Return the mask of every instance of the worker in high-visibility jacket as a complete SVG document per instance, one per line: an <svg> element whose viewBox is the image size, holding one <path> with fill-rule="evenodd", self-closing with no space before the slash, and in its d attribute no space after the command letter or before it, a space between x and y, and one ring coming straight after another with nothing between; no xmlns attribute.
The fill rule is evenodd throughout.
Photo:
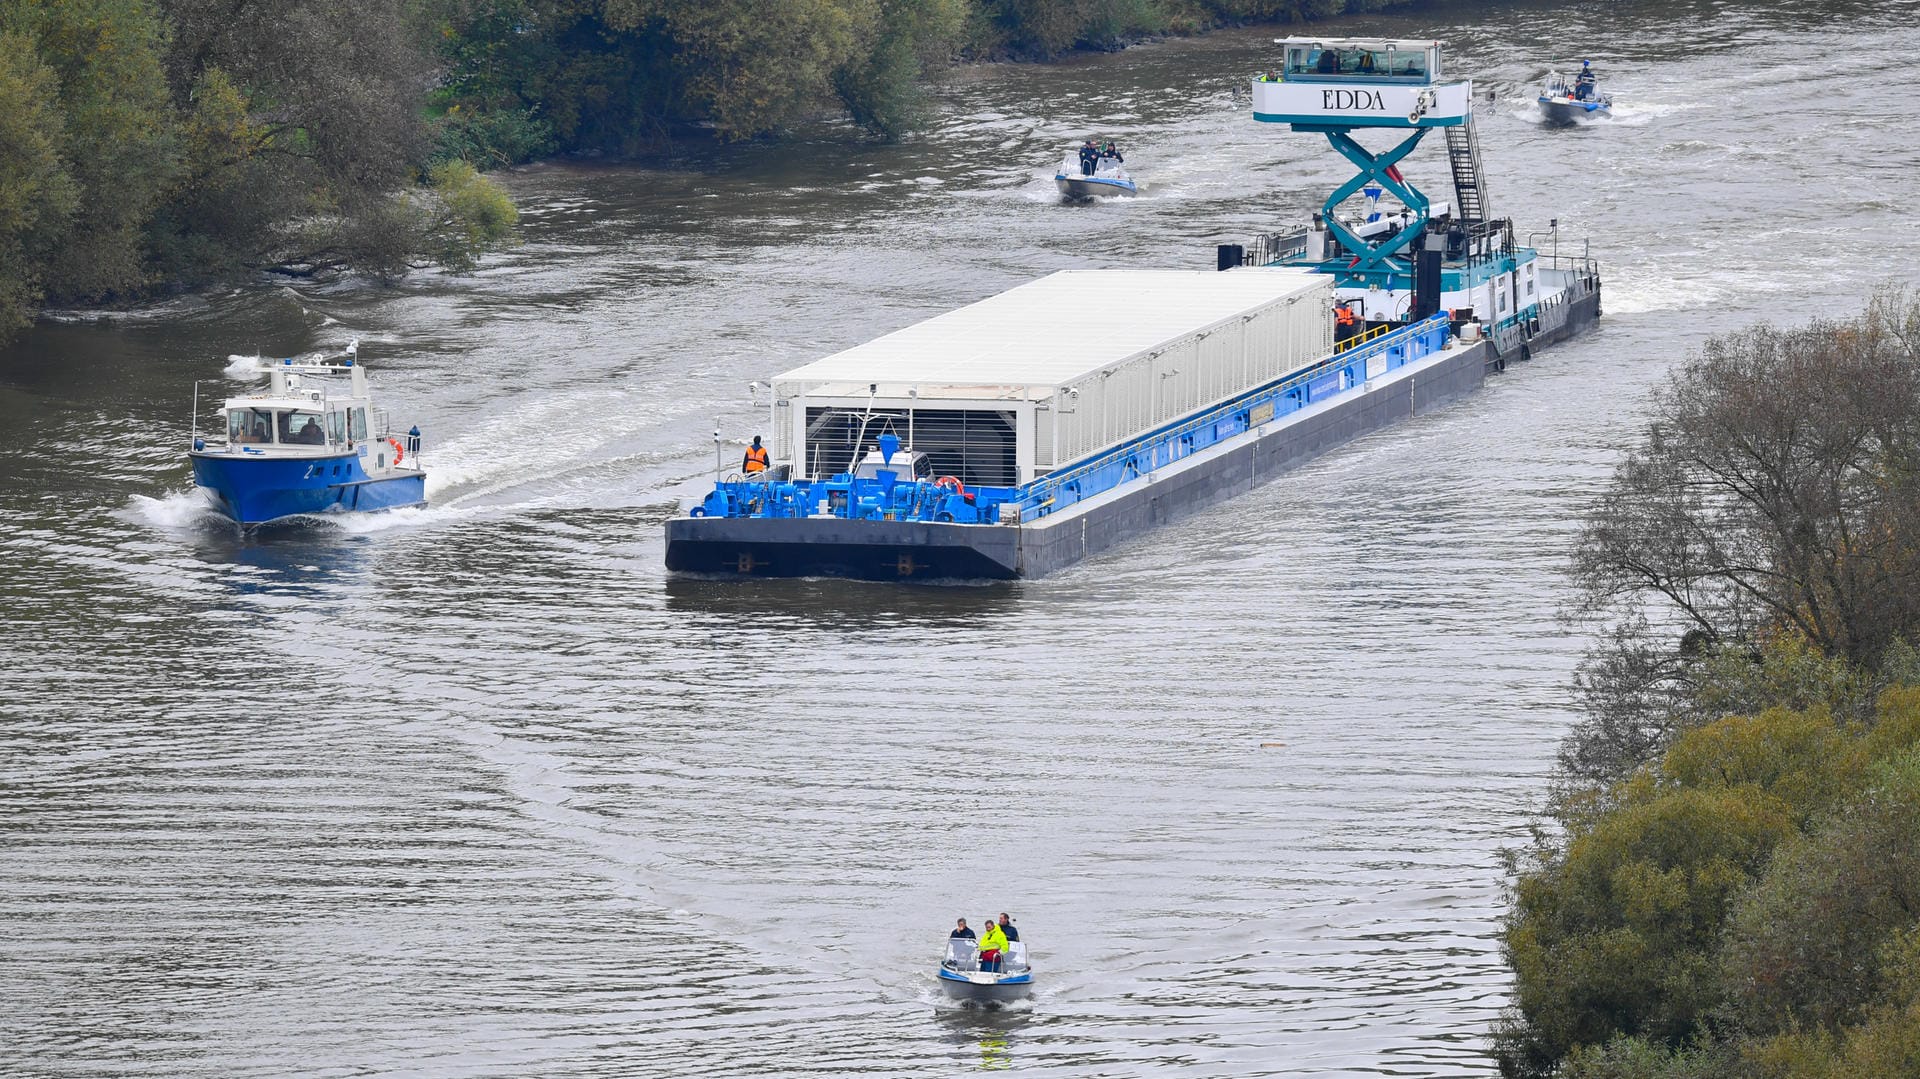
<svg viewBox="0 0 1920 1079"><path fill-rule="evenodd" d="M1008 945L1007 937L990 915L986 920L986 928L982 931L979 941L979 963L981 971L996 972L1000 970L1001 957Z"/></svg>
<svg viewBox="0 0 1920 1079"><path fill-rule="evenodd" d="M750 475L767 471L770 461L768 452L762 445L760 436L754 436L751 446L746 449L743 459L742 468L743 473Z"/></svg>
<svg viewBox="0 0 1920 1079"><path fill-rule="evenodd" d="M1358 331L1358 320L1351 306L1345 303L1335 305L1333 312L1336 324L1336 341L1344 340L1355 335Z"/></svg>

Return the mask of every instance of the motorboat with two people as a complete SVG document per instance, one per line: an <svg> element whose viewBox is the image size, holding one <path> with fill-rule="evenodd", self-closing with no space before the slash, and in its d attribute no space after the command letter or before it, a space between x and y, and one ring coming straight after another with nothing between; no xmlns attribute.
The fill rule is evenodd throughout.
<svg viewBox="0 0 1920 1079"><path fill-rule="evenodd" d="M1024 999L1031 994L1033 976L1025 944L1020 941L1018 929L1002 914L998 923L990 917L978 937L962 918L949 936L945 955L935 975L948 998L967 1003L986 1004L1006 1003Z"/></svg>
<svg viewBox="0 0 1920 1079"><path fill-rule="evenodd" d="M1061 194L1071 201L1083 201L1104 197L1136 195L1136 183L1123 167L1124 159L1115 143L1110 139L1103 142L1089 139L1064 158L1055 176L1056 185Z"/></svg>
<svg viewBox="0 0 1920 1079"><path fill-rule="evenodd" d="M1611 116L1611 97L1598 91L1597 76L1589 60L1582 60L1580 72L1570 81L1558 72L1550 73L1538 99L1543 114L1548 121L1558 124L1573 124L1582 119Z"/></svg>
<svg viewBox="0 0 1920 1079"><path fill-rule="evenodd" d="M246 374L268 380L262 390L225 399L219 428L203 436L199 430L199 383L195 387L191 462L194 480L216 510L245 528L301 515L373 511L425 505L425 471L420 459L421 435L416 425L402 435L392 433L386 413L374 408L365 368L357 363L357 338L337 357L312 361L253 358Z"/></svg>

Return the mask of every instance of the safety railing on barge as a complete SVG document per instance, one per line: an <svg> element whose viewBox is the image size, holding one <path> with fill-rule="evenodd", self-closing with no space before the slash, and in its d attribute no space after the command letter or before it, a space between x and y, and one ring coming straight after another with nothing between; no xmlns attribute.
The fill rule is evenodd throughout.
<svg viewBox="0 0 1920 1079"><path fill-rule="evenodd" d="M1447 314L1442 313L1346 351L1224 403L1200 415L1153 432L1077 466L1053 473L1014 490L1025 495L1016 500L1022 522L1046 515L1105 492L1143 474L1160 469L1270 421L1366 383L1372 360L1383 361L1377 372L1383 374L1445 348L1451 330Z"/></svg>
<svg viewBox="0 0 1920 1079"><path fill-rule="evenodd" d="M800 518L826 516L849 519L975 524L1029 522L1099 495L1281 417L1360 387L1367 381L1446 348L1451 328L1444 312L1329 357L1275 381L1253 389L1195 416L1158 428L1081 463L1016 487L965 487L948 476L928 483L885 474L878 478L843 475L812 481L735 480L720 483L690 514L697 517Z"/></svg>

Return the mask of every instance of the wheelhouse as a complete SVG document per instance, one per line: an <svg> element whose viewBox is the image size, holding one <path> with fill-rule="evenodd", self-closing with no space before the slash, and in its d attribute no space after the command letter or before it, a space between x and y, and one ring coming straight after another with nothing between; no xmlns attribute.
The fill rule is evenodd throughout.
<svg viewBox="0 0 1920 1079"><path fill-rule="evenodd" d="M330 401L323 398L316 401L283 401L243 398L229 400L225 405L227 443L235 447L330 447L349 449L369 440L368 405L363 401Z"/></svg>
<svg viewBox="0 0 1920 1079"><path fill-rule="evenodd" d="M1279 40L1284 49L1284 63L1281 77L1286 81L1316 81L1365 84L1388 83L1428 84L1437 81L1442 77L1442 44L1436 41L1388 39L1319 39L1294 37Z"/></svg>

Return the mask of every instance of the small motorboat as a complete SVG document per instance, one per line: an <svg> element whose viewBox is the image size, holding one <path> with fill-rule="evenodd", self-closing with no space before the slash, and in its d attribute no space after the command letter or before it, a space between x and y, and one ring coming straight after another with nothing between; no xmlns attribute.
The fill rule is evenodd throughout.
<svg viewBox="0 0 1920 1079"><path fill-rule="evenodd" d="M425 471L419 460L421 437L417 426L400 436L389 431L385 413L374 410L365 369L357 364L357 340L335 361L253 360L252 374L268 377L264 391L227 398L222 408L222 429L203 437L198 430L198 387L196 383L191 460L194 481L218 511L245 527L289 517L330 512L374 511L425 504Z"/></svg>
<svg viewBox="0 0 1920 1079"><path fill-rule="evenodd" d="M1136 195L1136 184L1117 158L1100 158L1093 173L1084 172L1076 155L1070 153L1063 161L1054 179L1061 194L1070 200L1080 201L1103 197Z"/></svg>
<svg viewBox="0 0 1920 1079"><path fill-rule="evenodd" d="M948 998L973 1003L1003 1003L1023 999L1030 995L1033 979L1025 945L1018 941L1011 942L994 970L981 970L976 940L967 938L950 938L945 956L936 974L941 986Z"/></svg>
<svg viewBox="0 0 1920 1079"><path fill-rule="evenodd" d="M1597 89L1597 78L1589 62L1583 61L1581 71L1571 80L1556 72L1549 75L1537 100L1545 118L1553 123L1571 124L1587 118L1611 116L1611 98Z"/></svg>

